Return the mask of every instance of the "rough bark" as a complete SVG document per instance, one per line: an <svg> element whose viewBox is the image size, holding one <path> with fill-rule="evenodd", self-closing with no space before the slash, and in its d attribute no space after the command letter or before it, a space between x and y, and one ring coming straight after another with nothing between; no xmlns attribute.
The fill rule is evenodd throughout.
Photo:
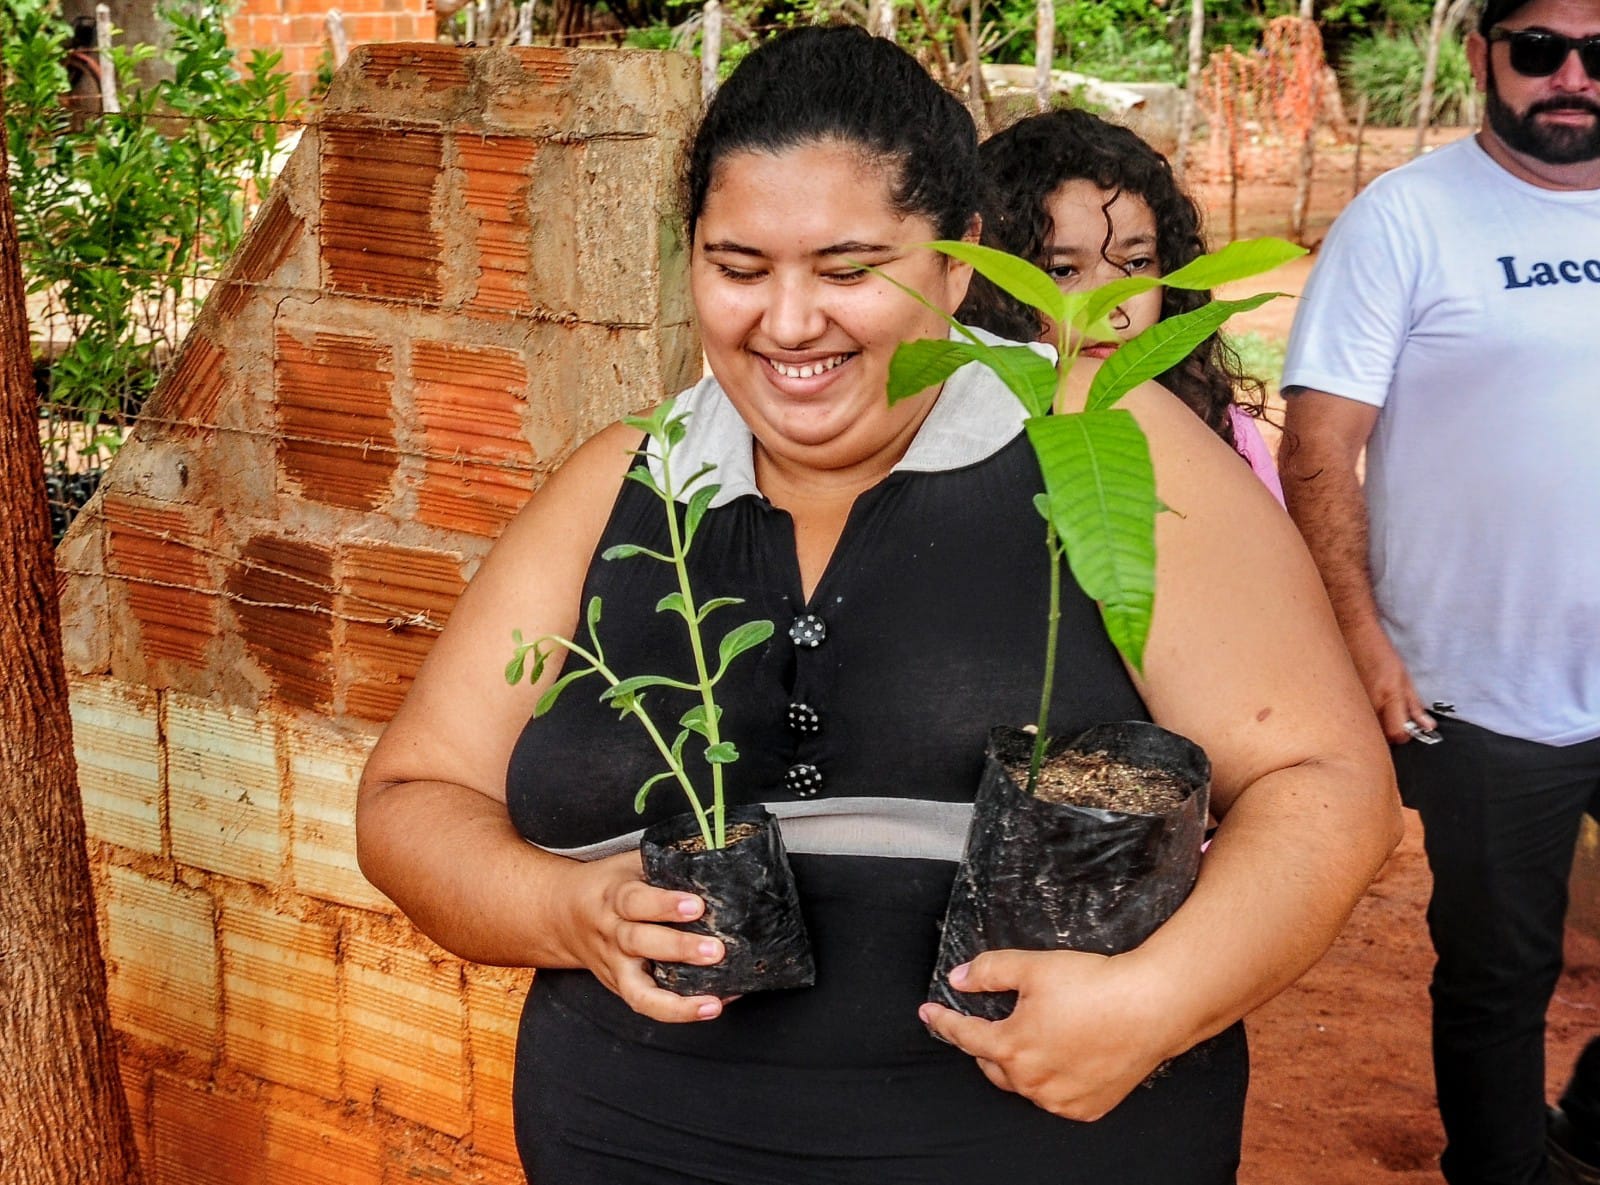
<svg viewBox="0 0 1600 1185"><path fill-rule="evenodd" d="M50 533L14 213L8 185L4 137L0 137L0 673L0 869L4 869L0 908L0 1179L10 1185L136 1185L141 1180L108 1008L105 972L98 941L82 810L77 788Z"/></svg>

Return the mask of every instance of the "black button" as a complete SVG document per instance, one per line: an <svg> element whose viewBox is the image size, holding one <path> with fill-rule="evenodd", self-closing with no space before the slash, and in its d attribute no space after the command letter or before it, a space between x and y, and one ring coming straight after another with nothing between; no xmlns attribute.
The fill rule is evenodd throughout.
<svg viewBox="0 0 1600 1185"><path fill-rule="evenodd" d="M826 638L826 627L822 619L814 614L804 614L794 619L789 629L789 636L795 645L814 648L820 645Z"/></svg>
<svg viewBox="0 0 1600 1185"><path fill-rule="evenodd" d="M813 797L821 791L822 779L820 771L812 764L797 764L788 769L785 776L786 788L797 797L806 798Z"/></svg>
<svg viewBox="0 0 1600 1185"><path fill-rule="evenodd" d="M788 708L787 718L790 726L795 732L803 734L813 734L820 731L820 717L815 709L804 703L791 703Z"/></svg>

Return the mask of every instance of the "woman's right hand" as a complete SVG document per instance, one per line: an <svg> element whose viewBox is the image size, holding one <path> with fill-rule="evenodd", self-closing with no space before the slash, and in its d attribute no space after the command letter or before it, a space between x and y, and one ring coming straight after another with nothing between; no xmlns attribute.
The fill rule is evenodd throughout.
<svg viewBox="0 0 1600 1185"><path fill-rule="evenodd" d="M657 986L650 971L650 961L713 965L724 957L723 945L718 939L677 929L665 923L694 921L704 913L704 901L694 894L652 886L643 879L640 858L636 850L579 865L571 872L567 943L574 958L637 1013L668 1024L712 1020L722 1012L724 1001L709 995L683 997Z"/></svg>

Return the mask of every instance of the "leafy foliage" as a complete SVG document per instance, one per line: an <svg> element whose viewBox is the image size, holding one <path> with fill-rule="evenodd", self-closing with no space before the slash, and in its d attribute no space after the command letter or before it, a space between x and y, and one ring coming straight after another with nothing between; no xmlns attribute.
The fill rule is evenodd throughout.
<svg viewBox="0 0 1600 1185"><path fill-rule="evenodd" d="M972 265L984 278L1060 326L1056 362L1022 363L1026 347L988 345L946 314L960 341L905 343L898 349L889 374L890 403L927 389L969 360L980 362L995 372L1027 410L1026 430L1039 462L1046 492L1036 504L1047 522L1046 545L1054 560L1064 556L1083 592L1099 603L1109 637L1131 667L1140 671L1155 597L1155 516L1161 509L1146 437L1131 414L1113 406L1129 391L1182 361L1233 313L1257 306L1278 293L1268 293L1238 301L1212 301L1190 312L1160 321L1121 346L1094 374L1082 410L1069 410L1067 380L1084 342L1118 340L1106 318L1123 300L1161 285L1200 290L1256 275L1304 253L1303 249L1276 238L1235 242L1161 277L1126 277L1087 292L1063 293L1048 274L1024 259L970 242L939 241L928 246ZM1052 563L1046 662L1030 781L1036 778L1046 743L1059 622L1060 563ZM890 279L929 308L936 306Z"/></svg>
<svg viewBox="0 0 1600 1185"><path fill-rule="evenodd" d="M45 410L56 429L52 443L58 468L75 452L95 463L119 444L121 429L138 408L204 295L205 282L244 234L248 184L264 194L282 123L292 117L287 76L274 71L280 55L255 51L241 76L227 42L225 10L213 0L191 7L162 8L169 46L112 50L123 112L97 116L75 129L61 98L68 88L64 55L71 31L50 0L7 0L0 13L7 112L6 129L23 269L30 293L45 293L46 333L60 328L69 342L52 366ZM173 77L146 87L136 82L133 66L157 53L170 65Z"/></svg>
<svg viewBox="0 0 1600 1185"><path fill-rule="evenodd" d="M708 848L725 847L723 767L739 759L735 745L720 734L722 711L714 692L737 657L766 643L775 630L771 620L747 621L728 630L717 643L714 670L702 628L711 613L744 603L739 598L717 597L697 605L690 584L686 560L705 513L720 487L708 481L714 467L705 465L681 482L672 476L672 451L684 437L687 413L677 413L669 400L648 417L626 418L625 423L645 433L650 442L645 451L660 462L661 479L644 467L631 468L627 477L651 490L664 504L671 549L667 554L634 544L615 545L602 554L605 561L646 558L672 566L679 587L661 598L655 611L675 615L683 621L695 661L695 680L688 681L661 675L620 675L607 663L598 630L603 608L601 598L591 598L585 611L586 644L551 633L525 642L520 631L513 631L513 654L504 672L508 683L539 682L553 653L563 649L582 663L566 670L540 697L534 711L535 718L549 711L569 685L595 674L606 684L600 700L642 724L668 768L648 778L635 794L635 809L644 811L650 791L663 782L676 781L683 790ZM701 700L678 719L678 730L671 741L645 707L646 691L661 688L698 693ZM712 783L709 801L697 789L687 754L691 735L703 741L702 762L709 767ZM687 497L680 522L678 506Z"/></svg>
<svg viewBox="0 0 1600 1185"><path fill-rule="evenodd" d="M1341 77L1354 95L1368 98L1368 119L1373 125L1394 127L1415 125L1426 56L1427 34L1425 29L1402 34L1379 33L1352 43L1345 58ZM1477 96L1462 40L1452 35L1442 42L1437 66L1433 104L1433 121L1444 126L1471 123Z"/></svg>

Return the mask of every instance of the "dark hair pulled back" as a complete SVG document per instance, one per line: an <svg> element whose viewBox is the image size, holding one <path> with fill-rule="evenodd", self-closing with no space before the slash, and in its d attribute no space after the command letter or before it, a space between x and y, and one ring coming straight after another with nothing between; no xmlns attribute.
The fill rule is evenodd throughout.
<svg viewBox="0 0 1600 1185"><path fill-rule="evenodd" d="M747 56L718 91L706 111L689 152L685 178L685 206L691 242L722 158L743 151L770 153L832 141L859 146L868 156L899 165L891 194L897 213L930 217L942 237L959 239L976 211L979 174L976 131L968 111L902 49L855 26L802 27L782 33Z"/></svg>
<svg viewBox="0 0 1600 1185"><path fill-rule="evenodd" d="M1178 269L1205 251L1198 208L1179 186L1166 159L1135 133L1082 110L1063 109L1024 118L986 141L979 150L984 172L979 206L983 219L983 243L1043 265L1046 248L1054 228L1046 208L1047 199L1064 183L1083 179L1110 193L1136 195L1150 207L1156 225L1158 263L1163 273ZM1215 334L1157 380L1181 398L1216 434L1233 444L1227 408L1247 393L1246 409L1258 415L1263 393L1259 382L1244 375L1236 354ZM1036 313L975 274L957 319L1016 340L1031 341L1044 329ZM1162 288L1161 319L1197 309L1211 300L1210 293Z"/></svg>

